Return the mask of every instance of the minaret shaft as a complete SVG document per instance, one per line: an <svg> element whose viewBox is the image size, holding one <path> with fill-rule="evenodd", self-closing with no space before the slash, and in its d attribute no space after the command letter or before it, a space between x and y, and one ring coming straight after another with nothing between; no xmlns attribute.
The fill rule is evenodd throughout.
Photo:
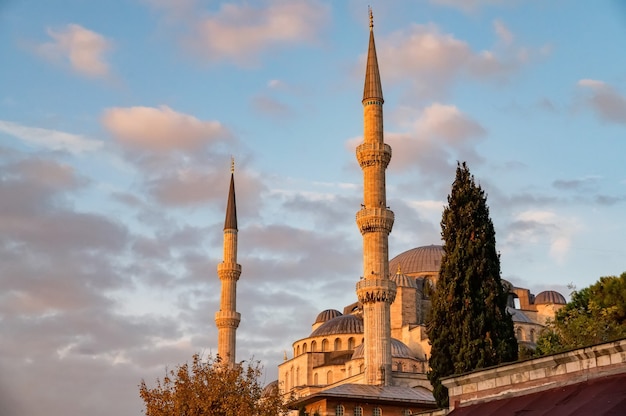
<svg viewBox="0 0 626 416"><path fill-rule="evenodd" d="M236 286L241 273L241 267L237 262L237 227L234 182L234 175L231 175L231 179L229 195L224 229L223 260L217 267L217 273L221 283L220 309L215 315L215 320L218 331L218 356L222 363L229 365L235 364L236 342L236 333L240 320L240 315L236 310Z"/></svg>
<svg viewBox="0 0 626 416"><path fill-rule="evenodd" d="M364 141L356 149L357 159L363 172L364 195L362 208L356 215L357 224L363 237L363 279L357 283L357 296L363 307L365 345L364 352L365 380L367 384L378 385L391 385L391 343L390 306L396 295L396 285L389 277L388 252L388 236L392 229L394 218L393 212L386 207L385 172L391 158L391 148L384 143L383 130L383 99L373 34L373 23L370 10L370 35L363 100L364 112Z"/></svg>

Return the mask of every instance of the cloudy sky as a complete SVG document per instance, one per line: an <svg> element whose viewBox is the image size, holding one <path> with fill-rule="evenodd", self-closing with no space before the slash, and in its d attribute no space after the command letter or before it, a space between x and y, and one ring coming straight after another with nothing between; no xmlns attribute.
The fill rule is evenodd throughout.
<svg viewBox="0 0 626 416"><path fill-rule="evenodd" d="M486 191L501 254L503 277L534 292L554 288L567 295L569 282L582 289L602 276L625 272L626 142L626 8L621 1L460 0L340 1L63 0L44 2L0 1L0 405L1 415L140 415L142 408L137 386L143 377L149 383L196 352L216 352L214 313L218 308L219 284L215 266L221 259L222 232L231 154L236 160L241 275L237 308L243 317L238 333L238 359L258 358L266 367L266 383L276 378L276 366L293 341L307 335L318 311L353 303L361 265L361 238L353 218L362 198L362 177L353 152L363 133L361 100L368 35L367 3L374 7L376 40L385 97L385 133L394 153L388 172L388 200L397 217L390 239L390 257L417 246L440 242L439 222L458 160L465 161Z"/></svg>

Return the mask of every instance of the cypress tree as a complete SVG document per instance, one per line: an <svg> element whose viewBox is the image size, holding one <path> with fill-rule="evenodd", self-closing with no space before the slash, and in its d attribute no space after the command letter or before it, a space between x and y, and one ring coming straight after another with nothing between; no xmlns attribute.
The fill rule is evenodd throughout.
<svg viewBox="0 0 626 416"><path fill-rule="evenodd" d="M490 217L485 194L481 187L476 185L467 164L457 164L456 175L448 201L448 206L444 208L441 224L444 252L439 276L434 294L427 329L432 348L429 362L431 369L428 375L434 389L433 393L440 407L448 407L448 391L440 382L441 378L516 360L518 351L512 319L506 310L508 293L503 286L500 274L500 260L496 248L495 231Z"/></svg>

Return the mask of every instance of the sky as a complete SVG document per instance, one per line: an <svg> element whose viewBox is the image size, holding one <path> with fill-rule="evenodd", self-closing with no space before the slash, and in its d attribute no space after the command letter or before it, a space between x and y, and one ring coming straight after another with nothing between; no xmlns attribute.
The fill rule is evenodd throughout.
<svg viewBox="0 0 626 416"><path fill-rule="evenodd" d="M356 300L355 285L362 273L362 240L354 220L362 199L362 174L353 153L363 131L361 102L369 28L367 4L373 6L376 43L385 99L385 139L394 152L387 174L387 199L396 219L390 238L390 258L417 246L440 243L440 221L458 161L465 161L487 195L501 258L502 277L533 292L555 290L569 296L568 284L582 289L603 276L626 272L626 163L626 53L626 7L622 1L458 0L339 1L63 0L46 2L2 0L0 12L0 415L142 415L138 386L143 378L149 385L195 353L214 354L218 348L214 314L219 308L219 282L215 266L221 261L224 217L232 155L235 165L239 234L238 260L243 270L238 286L238 360L259 360L265 368L264 384L275 379L284 354L296 340L307 336L318 312L328 308L340 309Z"/></svg>

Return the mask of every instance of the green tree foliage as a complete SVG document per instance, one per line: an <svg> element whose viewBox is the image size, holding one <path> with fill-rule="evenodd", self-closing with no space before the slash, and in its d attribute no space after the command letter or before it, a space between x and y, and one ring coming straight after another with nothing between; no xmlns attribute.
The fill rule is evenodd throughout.
<svg viewBox="0 0 626 416"><path fill-rule="evenodd" d="M427 329L432 348L429 362L431 369L428 375L434 389L434 395L440 408L448 405L448 391L440 382L441 378L516 360L518 348L511 316L506 312L507 294L501 281L499 255L496 250L495 230L491 221L484 191L476 185L467 165L465 163L457 165L456 175L441 222L444 254L428 320Z"/></svg>
<svg viewBox="0 0 626 416"><path fill-rule="evenodd" d="M626 337L626 271L618 277L614 276L601 277L598 282L584 289L572 293L571 301L556 314L554 320L549 321L537 341L536 355L544 355L601 343Z"/></svg>
<svg viewBox="0 0 626 416"><path fill-rule="evenodd" d="M157 379L155 387L149 389L143 379L140 385L140 395L145 404L145 416L237 416L241 415L264 416L286 415L287 410L277 388L265 393L258 380L261 375L261 368L257 362L227 366L210 357L204 361L197 353L193 358L191 365L187 363L180 365L174 370L167 371L162 381Z"/></svg>

